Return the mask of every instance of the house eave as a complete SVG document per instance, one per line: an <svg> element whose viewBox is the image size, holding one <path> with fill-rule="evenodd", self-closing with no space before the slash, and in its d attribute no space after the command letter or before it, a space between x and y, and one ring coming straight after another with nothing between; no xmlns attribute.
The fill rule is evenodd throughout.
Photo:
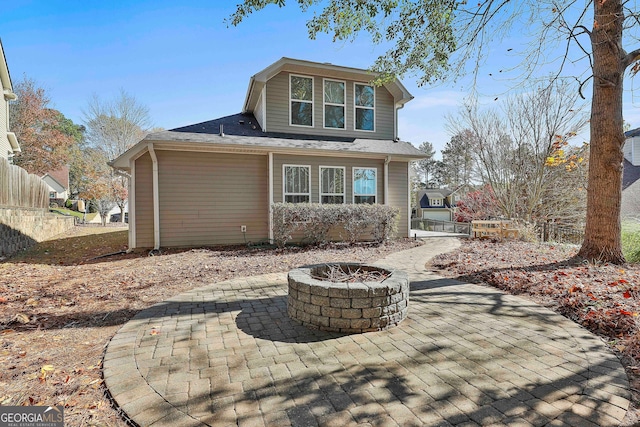
<svg viewBox="0 0 640 427"><path fill-rule="evenodd" d="M265 145L255 146L247 146L228 144L215 144L196 142L181 141L177 143L174 141L150 140L156 150L175 151L189 151L219 153L238 153L260 155L268 155L269 153L291 155L343 157L377 159L384 159L389 158L393 161L405 161L418 160L414 157L405 155L382 152L366 152L324 149L302 148L293 147L285 148Z"/></svg>
<svg viewBox="0 0 640 427"><path fill-rule="evenodd" d="M15 93L14 95L10 76L8 67L1 40L0 41L0 81L2 84L3 92L5 95L5 99L16 99L11 97L11 96L15 97Z"/></svg>
<svg viewBox="0 0 640 427"><path fill-rule="evenodd" d="M155 150L219 153L238 153L258 155L267 155L271 153L288 155L321 156L376 159L408 162L421 159L420 155L411 155L400 153L352 151L341 149L325 149L311 148L307 146L301 147L279 147L267 144L248 145L228 143L221 141L212 142L208 141L177 140L158 138L152 134L109 163L113 168L126 171L130 170L130 160L134 160L146 152L148 145L153 144ZM221 138L230 138L230 136L218 137ZM264 139L268 141L269 137Z"/></svg>

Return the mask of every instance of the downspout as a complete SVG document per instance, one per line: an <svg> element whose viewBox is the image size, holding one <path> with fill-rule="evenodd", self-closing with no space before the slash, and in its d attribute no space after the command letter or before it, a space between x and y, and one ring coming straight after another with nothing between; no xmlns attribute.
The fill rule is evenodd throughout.
<svg viewBox="0 0 640 427"><path fill-rule="evenodd" d="M154 229L154 250L160 250L160 225L159 221L160 217L159 200L158 166L157 156L154 150L153 143L149 143L148 147L149 151L152 161L152 171L153 193L153 207Z"/></svg>
<svg viewBox="0 0 640 427"><path fill-rule="evenodd" d="M273 232L273 228L272 209L274 193L273 190L273 152L269 152L268 155L268 196L268 216L269 238L270 244L273 244L274 240Z"/></svg>
<svg viewBox="0 0 640 427"><path fill-rule="evenodd" d="M411 237L411 229L412 221L411 223L412 210L411 205L412 201L411 176L411 162L407 162L407 184L406 182L407 194L407 237Z"/></svg>
<svg viewBox="0 0 640 427"><path fill-rule="evenodd" d="M136 174L135 167L135 161L131 159L130 166L131 176L129 180L129 198L128 202L129 218L129 250L136 248L136 221L135 208L136 202L135 197L136 187L135 178Z"/></svg>
<svg viewBox="0 0 640 427"><path fill-rule="evenodd" d="M384 204L386 205L390 204L388 202L389 187L388 185L389 171L389 164L391 160L391 159L390 155L385 158L384 165Z"/></svg>

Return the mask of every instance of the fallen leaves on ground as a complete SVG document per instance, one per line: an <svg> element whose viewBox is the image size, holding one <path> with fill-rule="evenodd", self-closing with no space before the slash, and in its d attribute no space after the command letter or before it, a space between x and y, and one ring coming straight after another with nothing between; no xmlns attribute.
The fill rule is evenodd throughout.
<svg viewBox="0 0 640 427"><path fill-rule="evenodd" d="M190 289L234 278L276 272L283 272L302 265L326 262L372 262L396 251L413 247L419 243L409 240L393 242L383 246L365 245L351 247L336 245L321 249L293 247L278 249L238 247L181 249L166 250L152 257L146 252L125 254L127 230L117 227L77 227L53 240L41 243L19 255L0 263L0 403L4 405L60 405L65 407L65 421L68 426L94 425L126 426L104 395L101 373L101 360L105 345L118 328L139 311L165 299Z"/></svg>

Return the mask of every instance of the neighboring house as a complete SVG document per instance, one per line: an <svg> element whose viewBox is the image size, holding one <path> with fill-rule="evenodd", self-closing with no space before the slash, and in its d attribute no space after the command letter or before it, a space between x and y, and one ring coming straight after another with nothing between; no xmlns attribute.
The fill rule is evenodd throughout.
<svg viewBox="0 0 640 427"><path fill-rule="evenodd" d="M49 187L49 197L50 201L60 204L65 202L69 197L69 168L65 166L58 170L49 172L41 177L47 184Z"/></svg>
<svg viewBox="0 0 640 427"><path fill-rule="evenodd" d="M409 161L425 158L423 154L409 143L400 141L397 132L397 113L412 97L398 80L377 88L369 83L374 76L365 70L286 58L282 58L250 78L242 113L171 130L150 134L111 163L113 167L130 173L129 206L129 244L131 248L232 244L273 240L270 205L277 202L350 203L379 203L397 207L400 211L399 236L408 236L410 226Z"/></svg>
<svg viewBox="0 0 640 427"><path fill-rule="evenodd" d="M623 149L624 154L621 211L621 218L633 218L640 219L640 128L625 132L626 140Z"/></svg>
<svg viewBox="0 0 640 427"><path fill-rule="evenodd" d="M455 192L448 189L425 189L417 191L416 217L422 219L430 219L444 221L453 221L455 204L453 200L455 196Z"/></svg>
<svg viewBox="0 0 640 427"><path fill-rule="evenodd" d="M0 82L2 89L3 96L0 100L0 158L11 159L15 153L20 152L20 146L14 133L10 132L9 113L9 101L17 99L13 91L11 80L1 40L0 41Z"/></svg>

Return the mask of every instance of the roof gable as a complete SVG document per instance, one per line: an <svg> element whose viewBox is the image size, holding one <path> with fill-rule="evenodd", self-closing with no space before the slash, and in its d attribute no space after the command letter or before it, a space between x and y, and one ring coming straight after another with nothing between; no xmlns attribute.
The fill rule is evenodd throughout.
<svg viewBox="0 0 640 427"><path fill-rule="evenodd" d="M340 79L368 82L377 77L377 73L362 69L335 65L330 63L321 63L284 57L252 76L250 80L242 111L244 113L252 113L255 109L262 89L265 85L267 81L283 71ZM383 85L392 95L396 104L402 105L414 98L399 80L394 81Z"/></svg>

